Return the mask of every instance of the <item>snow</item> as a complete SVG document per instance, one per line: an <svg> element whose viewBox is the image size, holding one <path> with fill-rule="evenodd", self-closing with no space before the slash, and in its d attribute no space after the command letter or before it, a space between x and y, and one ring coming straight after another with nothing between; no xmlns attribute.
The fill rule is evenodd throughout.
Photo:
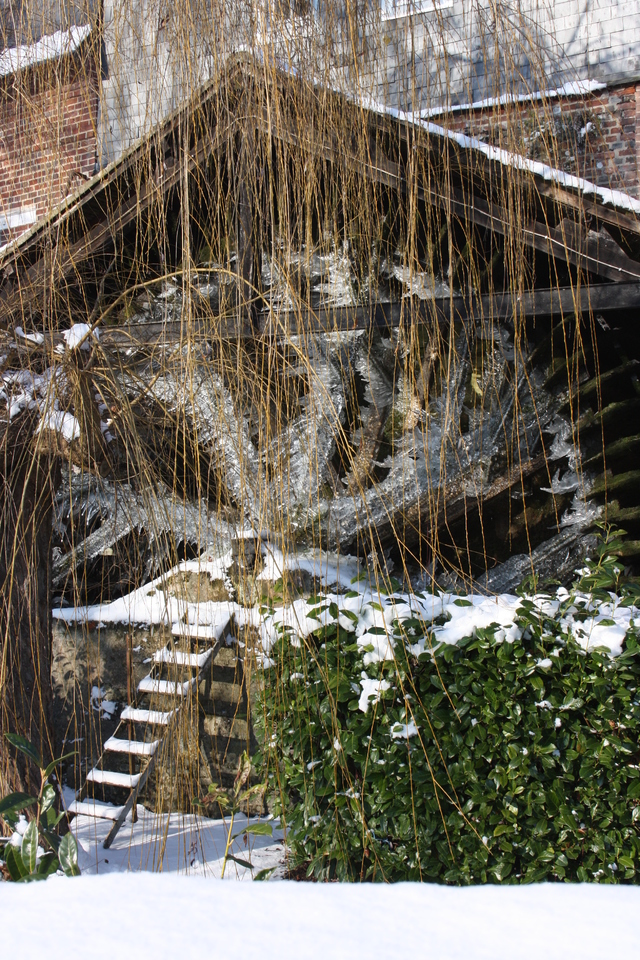
<svg viewBox="0 0 640 960"><path fill-rule="evenodd" d="M88 24L83 26L71 26L68 31L58 31L52 34L44 36L35 43L20 45L3 51L0 55L0 76L8 76L16 72L75 52L88 37L92 27Z"/></svg>
<svg viewBox="0 0 640 960"><path fill-rule="evenodd" d="M459 888L426 884L312 884L288 882L237 885L203 878L148 874L53 879L34 885L3 884L2 899L4 917L3 949L7 956L45 956L54 960L77 956L164 958L218 956L238 948L246 960L292 960L427 957L449 960L565 960L597 960L611 956L627 958L637 957L640 946L640 889L632 886L549 884L522 886L483 886Z"/></svg>
<svg viewBox="0 0 640 960"><path fill-rule="evenodd" d="M47 414L43 415L35 433L47 430L61 434L67 442L71 442L80 436L80 426L77 419L70 413L55 410Z"/></svg>
<svg viewBox="0 0 640 960"><path fill-rule="evenodd" d="M43 334L37 332L34 334L26 334L21 326L15 326L15 335L21 337L27 341L35 344L40 345L44 343L44 338Z"/></svg>
<svg viewBox="0 0 640 960"><path fill-rule="evenodd" d="M73 818L71 825L78 847L78 862L82 875L132 872L143 873L161 870L165 874L172 874L220 878L230 819L211 819L190 814L154 814L139 804L137 808L137 821L133 824L130 814L110 847L105 850L102 845L112 826L111 820L82 815ZM282 873L285 854L283 835L277 820L273 820L273 837L242 833L248 824L266 821L237 814L234 821L233 834L240 834L229 849L233 855L252 864L254 874L261 869L273 867ZM253 871L229 860L225 872L225 880L251 880ZM68 806L73 801L72 790L67 799Z"/></svg>
<svg viewBox="0 0 640 960"><path fill-rule="evenodd" d="M51 399L56 389L63 388L64 380L62 373L49 368L40 375L29 370L5 370L0 377L0 399L5 400L10 420L25 409L30 410L38 409L41 413L45 413L51 405L57 411L57 400Z"/></svg>
<svg viewBox="0 0 640 960"><path fill-rule="evenodd" d="M75 323L67 330L62 333L68 350L73 350L78 348L89 351L92 347L89 337L92 336L99 341L99 330L85 323Z"/></svg>
<svg viewBox="0 0 640 960"><path fill-rule="evenodd" d="M418 727L413 719L405 724L396 724L391 730L391 735L392 739L406 739L410 737L418 735Z"/></svg>
<svg viewBox="0 0 640 960"><path fill-rule="evenodd" d="M368 678L367 674L363 672L360 683L362 690L359 700L359 710L364 713L368 712L369 705L378 701L381 692L390 688L389 682L385 680L377 680Z"/></svg>
<svg viewBox="0 0 640 960"><path fill-rule="evenodd" d="M569 81L557 88L520 94L506 93L498 97L487 98L469 103L457 104L446 106L442 105L421 110L419 114L421 119L427 119L434 116L507 105L526 102L531 102L569 97L585 96L606 89L606 83L590 79L582 80ZM592 125L588 124L589 130Z"/></svg>
<svg viewBox="0 0 640 960"><path fill-rule="evenodd" d="M117 705L115 701L108 700L105 695L105 691L101 688L94 685L91 689L90 702L92 709L100 713L102 719L111 719Z"/></svg>
<svg viewBox="0 0 640 960"><path fill-rule="evenodd" d="M322 626L337 623L342 630L354 632L357 644L363 649L365 668L394 658L394 625L414 617L428 629L412 643L409 631L409 650L416 657L443 644L458 644L463 638L475 636L478 629L494 627L496 642L512 642L522 635L517 621L523 600L507 593L498 596L412 593L381 594L365 575L360 574L356 558L332 558L324 554L282 557L273 547L265 547L266 560L261 579L278 579L283 568L313 571L325 585L326 592L311 603L303 597L273 609L266 606L245 607L232 601L193 602L167 592L167 582L179 572L193 572L224 580L233 559L230 552L217 558L205 555L198 560L185 561L145 586L112 602L84 607L64 607L52 610L53 617L68 622L93 622L171 626L175 634L221 639L233 619L238 626L254 626L260 634L265 666L269 665L269 651L283 630L290 633L295 644ZM573 637L586 651L602 646L613 656L621 654L624 637L640 614L636 607L623 605L613 593L605 600L579 593L557 622L564 638ZM528 597L539 611L554 617L569 595L562 587L553 594L538 594Z"/></svg>

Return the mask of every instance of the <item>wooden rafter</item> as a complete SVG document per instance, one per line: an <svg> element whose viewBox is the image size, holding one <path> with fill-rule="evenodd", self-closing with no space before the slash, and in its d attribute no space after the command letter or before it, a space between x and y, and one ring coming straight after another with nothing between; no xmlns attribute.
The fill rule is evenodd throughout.
<svg viewBox="0 0 640 960"><path fill-rule="evenodd" d="M0 263L13 278L0 292L0 306L6 323L41 296L47 283L55 286L70 276L88 259L108 247L126 226L144 213L155 199L178 186L185 169L178 156L169 155L176 147L176 133L185 119L193 121L198 110L210 127L189 150L188 171L192 172L248 123L261 137L270 137L333 163L338 162L379 185L405 194L409 188L403 166L385 156L379 148L371 152L366 160L338 144L333 137L321 137L286 120L280 115L276 124L271 113L261 110L235 118L222 130L218 127L212 107L221 85L211 81L189 107L180 109L146 140L92 181L67 205L10 249ZM522 236L529 247L618 284L640 282L640 263L627 255L601 225L606 224L636 236L640 234L640 223L634 218L534 178L535 189L568 214L557 224L534 219L525 224ZM443 191L418 181L418 198L465 221L503 236L508 231L509 215L503 207L477 194L471 182L468 191L450 185ZM155 150L157 172L140 185L130 174L151 144ZM81 236L66 247L53 241L75 217L87 224ZM578 210L593 217L601 229L588 231L568 215ZM246 81L261 82L252 63L244 59L235 64ZM110 212L106 209L109 189L116 184L123 189L123 200ZM284 94L297 80L283 73L278 79ZM370 113L371 128L379 127L383 119L388 130L391 120ZM396 122L397 134L402 139L405 124Z"/></svg>

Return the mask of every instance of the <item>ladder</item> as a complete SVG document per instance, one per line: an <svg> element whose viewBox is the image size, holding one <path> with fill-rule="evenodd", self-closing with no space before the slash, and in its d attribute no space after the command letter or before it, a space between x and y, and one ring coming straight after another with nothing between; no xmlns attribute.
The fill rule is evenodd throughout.
<svg viewBox="0 0 640 960"><path fill-rule="evenodd" d="M100 760L86 775L84 784L75 801L68 806L69 815L81 815L114 821L103 845L105 849L109 848L135 804L153 769L163 743L175 729L177 718L198 685L201 673L216 655L231 621L229 617L212 626L175 624L172 629L172 637L166 645L154 653L152 670L138 683L136 700L123 709L114 735L105 740ZM96 788L105 795L125 795L121 804L95 798ZM202 642L209 644L202 649Z"/></svg>

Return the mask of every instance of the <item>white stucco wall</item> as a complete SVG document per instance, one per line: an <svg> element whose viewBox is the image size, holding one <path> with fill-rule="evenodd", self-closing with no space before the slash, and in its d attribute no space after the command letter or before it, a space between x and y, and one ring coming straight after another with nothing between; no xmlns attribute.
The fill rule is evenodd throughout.
<svg viewBox="0 0 640 960"><path fill-rule="evenodd" d="M472 102L510 90L525 92L558 86L576 79L612 81L640 74L640 0L512 0L502 3L462 0L416 0L414 9L425 11L383 22L383 52L386 74L383 84L385 98L406 107L427 107L439 102ZM387 0L386 17L392 17L392 0Z"/></svg>
<svg viewBox="0 0 640 960"><path fill-rule="evenodd" d="M625 80L640 74L640 0L452 0L379 0L372 0L361 20L370 39L367 57L358 66L359 81L369 95L404 108L423 109L442 104L472 102L508 91L526 92L558 86L574 79ZM102 164L118 156L208 78L229 53L243 45L260 46L267 34L289 57L291 46L284 43L283 25L265 26L264 10L273 0L159 0L104 0L105 75L100 120ZM350 63L349 46L334 63ZM321 36L322 21L316 21L311 32ZM350 79L356 74L347 68Z"/></svg>

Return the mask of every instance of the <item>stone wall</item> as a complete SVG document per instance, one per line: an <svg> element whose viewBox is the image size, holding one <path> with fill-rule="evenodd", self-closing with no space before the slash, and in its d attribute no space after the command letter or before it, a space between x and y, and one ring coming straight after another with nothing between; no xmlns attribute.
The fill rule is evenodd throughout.
<svg viewBox="0 0 640 960"><path fill-rule="evenodd" d="M98 81L94 60L86 51L13 74L0 80L0 242L4 243L18 235L56 206L83 181L95 173L97 150Z"/></svg>

